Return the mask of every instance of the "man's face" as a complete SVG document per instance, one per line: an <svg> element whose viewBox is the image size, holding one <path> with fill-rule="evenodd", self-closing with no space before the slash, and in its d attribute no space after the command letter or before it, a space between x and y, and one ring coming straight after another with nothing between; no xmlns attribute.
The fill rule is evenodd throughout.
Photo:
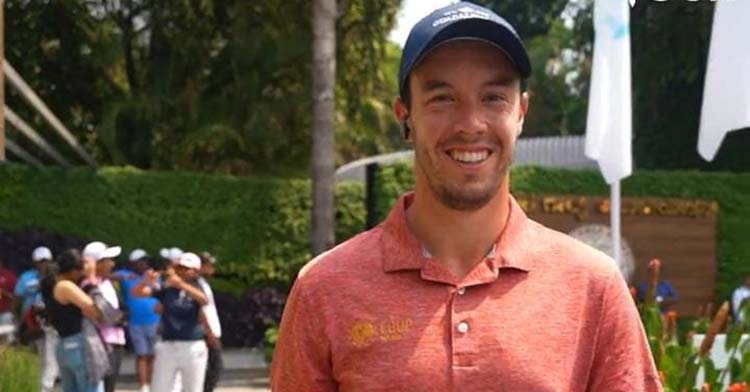
<svg viewBox="0 0 750 392"><path fill-rule="evenodd" d="M140 260L133 261L131 265L133 269L133 270L140 274L143 274L148 268L149 270L149 265L147 261L144 259L140 259Z"/></svg>
<svg viewBox="0 0 750 392"><path fill-rule="evenodd" d="M208 278L213 277L215 270L215 269L212 263L208 262L203 262L201 265L201 275Z"/></svg>
<svg viewBox="0 0 750 392"><path fill-rule="evenodd" d="M415 174L417 183L425 183L437 199L446 207L457 210L474 210L482 207L494 197L506 177L511 162L516 138L520 132L528 105L528 95L520 92L520 77L512 64L500 50L486 43L475 41L455 41L443 45L427 56L412 73L410 79L411 105L408 109L402 101L397 101L395 109L398 118L403 121L407 119L415 152Z"/></svg>
<svg viewBox="0 0 750 392"><path fill-rule="evenodd" d="M48 268L49 262L48 260L43 260L36 262L36 268L40 274L44 275L45 274L46 274Z"/></svg>
<svg viewBox="0 0 750 392"><path fill-rule="evenodd" d="M184 281L188 282L192 282L198 278L198 270L196 269L188 268L184 266L180 265L176 265L174 269L175 273Z"/></svg>
<svg viewBox="0 0 750 392"><path fill-rule="evenodd" d="M108 258L107 259L103 259L97 262L96 267L96 271L98 276L104 277L106 278L110 276L113 269L115 265L115 260Z"/></svg>

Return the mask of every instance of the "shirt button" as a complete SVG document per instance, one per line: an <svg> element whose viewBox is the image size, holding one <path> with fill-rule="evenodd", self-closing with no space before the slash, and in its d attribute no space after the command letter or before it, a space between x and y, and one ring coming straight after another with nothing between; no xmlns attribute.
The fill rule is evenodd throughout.
<svg viewBox="0 0 750 392"><path fill-rule="evenodd" d="M469 326L467 322L460 322L457 326L457 330L459 333L464 334L468 332L469 328Z"/></svg>
<svg viewBox="0 0 750 392"><path fill-rule="evenodd" d="M466 291L466 288L464 287L462 287L458 289L457 292L458 295L464 295Z"/></svg>

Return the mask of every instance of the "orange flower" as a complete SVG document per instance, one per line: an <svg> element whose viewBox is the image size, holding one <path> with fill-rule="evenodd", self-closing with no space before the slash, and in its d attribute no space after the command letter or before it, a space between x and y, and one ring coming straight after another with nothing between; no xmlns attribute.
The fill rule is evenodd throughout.
<svg viewBox="0 0 750 392"><path fill-rule="evenodd" d="M750 391L750 386L745 382L731 384L727 390L727 392L745 392Z"/></svg>
<svg viewBox="0 0 750 392"><path fill-rule="evenodd" d="M658 373L660 380L662 384L666 383L666 376L664 372L662 371L658 371Z"/></svg>

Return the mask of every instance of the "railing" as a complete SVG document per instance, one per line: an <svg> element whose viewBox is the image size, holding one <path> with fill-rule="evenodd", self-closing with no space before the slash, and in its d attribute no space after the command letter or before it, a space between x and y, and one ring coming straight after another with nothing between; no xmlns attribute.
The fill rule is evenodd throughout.
<svg viewBox="0 0 750 392"><path fill-rule="evenodd" d="M6 149L21 161L34 165L43 165L42 160L27 151L18 143L8 137L6 125L10 125L14 129L22 136L28 139L42 151L44 155L56 164L67 167L72 165L71 161L66 158L52 147L52 145L14 111L5 104L5 79L20 95L45 121L76 153L87 165L96 166L95 160L89 155L72 134L4 57L4 0L0 0L0 61L0 113L0 163L4 163L6 159Z"/></svg>

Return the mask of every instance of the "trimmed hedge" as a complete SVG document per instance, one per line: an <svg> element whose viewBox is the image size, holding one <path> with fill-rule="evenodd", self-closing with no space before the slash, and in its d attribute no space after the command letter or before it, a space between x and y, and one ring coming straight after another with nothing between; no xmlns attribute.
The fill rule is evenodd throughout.
<svg viewBox="0 0 750 392"><path fill-rule="evenodd" d="M741 174L688 171L639 171L622 182L622 195L632 197L667 197L715 200L719 203L718 251L719 279L717 283L717 298L728 298L732 290L741 283L742 274L750 271L750 189L750 172ZM543 194L609 196L609 188L597 170L568 170L533 167L520 167L512 169L511 188L514 194ZM399 194L413 187L413 176L411 163L404 163L382 167L378 179L378 214L382 220Z"/></svg>
<svg viewBox="0 0 750 392"><path fill-rule="evenodd" d="M39 168L16 165L0 165L0 230L20 231L31 226L88 240L98 240L123 246L126 250L141 247L154 254L163 246L176 246L190 250L208 250L218 255L218 275L239 280L248 285L289 284L302 264L309 259L310 182L305 180L262 179L177 172L144 171L132 168ZM336 188L337 208L337 239L349 238L364 227L363 187L359 184L342 184ZM19 254L30 254L31 249L24 249Z"/></svg>
<svg viewBox="0 0 750 392"><path fill-rule="evenodd" d="M129 168L69 169L0 165L0 230L19 231L27 227L37 227L83 239L97 239L131 248L140 246L153 253L163 246L179 246L184 249L209 250L219 255L219 278L216 282L222 291L240 294L249 286L266 285L289 285L301 265L309 259L310 183L305 180L260 179L178 172L152 172ZM750 232L750 174L741 174L669 171L640 171L623 181L623 196L696 198L716 200L720 206L718 236L719 280L716 294L724 299L739 282L743 272L750 270L750 241L744 240ZM608 196L609 190L597 170L579 171L522 167L513 169L511 179L513 192L520 194L566 194ZM337 240L342 241L363 230L365 218L364 195L362 184L338 184L336 191ZM378 179L378 214L383 218L399 195L412 188L413 178L410 162L382 167Z"/></svg>

